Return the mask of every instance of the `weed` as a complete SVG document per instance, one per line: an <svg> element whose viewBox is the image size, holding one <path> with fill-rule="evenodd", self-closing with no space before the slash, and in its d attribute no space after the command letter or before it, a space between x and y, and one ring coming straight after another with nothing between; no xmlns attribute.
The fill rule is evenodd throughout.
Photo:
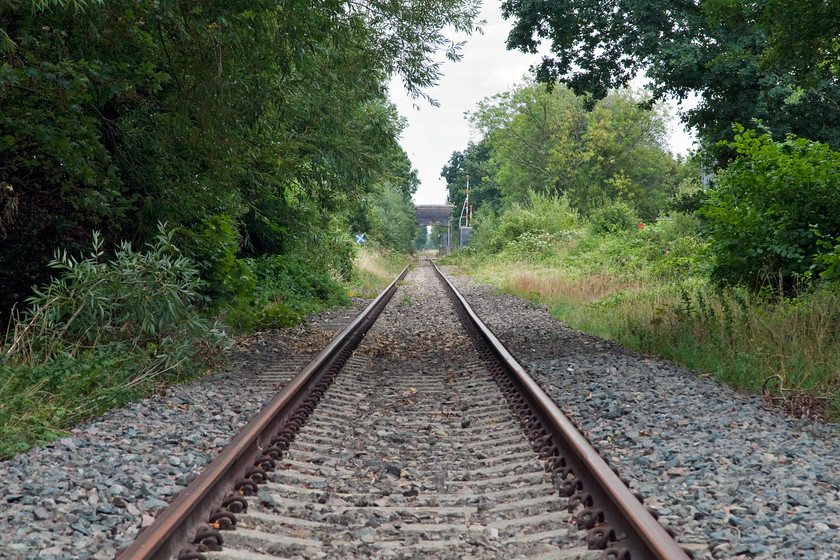
<svg viewBox="0 0 840 560"><path fill-rule="evenodd" d="M373 297L380 291L389 285L401 270L409 263L405 255L399 254L368 243L360 249L354 262L354 272L350 282L354 293L362 294L367 297Z"/></svg>
<svg viewBox="0 0 840 560"><path fill-rule="evenodd" d="M104 256L102 239L95 233L92 254L80 260L62 252L50 264L58 273L52 284L35 290L29 309L18 317L6 335L0 359L0 459L60 436L64 428L149 392L160 382L169 382L206 371L231 342L220 322L207 320L194 310L201 298L198 272L191 260L184 258L173 244L173 233L161 227L156 241L140 253L124 242L111 260Z"/></svg>
<svg viewBox="0 0 840 560"><path fill-rule="evenodd" d="M755 294L740 288L726 288L710 283L703 243L689 230L681 240L672 229L662 235L655 224L642 231L584 235L572 245L553 245L551 257L521 254L514 263L485 252L458 261L480 280L549 306L551 313L573 327L617 341L635 350L660 355L698 370L707 371L736 388L760 392L766 378L777 374L791 391L818 396L825 396L840 413L840 320L840 287L828 285L814 291L800 290L795 297L782 297L777 291ZM680 246L680 260L668 250Z"/></svg>

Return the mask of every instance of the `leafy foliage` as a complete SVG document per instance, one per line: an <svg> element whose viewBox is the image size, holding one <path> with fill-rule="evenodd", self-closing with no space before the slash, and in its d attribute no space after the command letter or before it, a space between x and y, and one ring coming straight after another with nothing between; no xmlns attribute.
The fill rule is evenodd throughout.
<svg viewBox="0 0 840 560"><path fill-rule="evenodd" d="M245 298L254 288L254 280L246 263L237 256L240 250L241 235L230 215L207 217L204 229L187 236L185 240L185 252L198 262L202 277L206 278L208 284L205 291L214 299Z"/></svg>
<svg viewBox="0 0 840 560"><path fill-rule="evenodd" d="M440 176L445 179L448 192L448 198L455 206L454 212L459 214L466 196L467 182L469 176L470 202L475 208L488 208L496 211L500 208L502 200L502 194L497 183L494 179L490 143L485 137L477 143L470 142L464 152L454 151L449 160L442 170Z"/></svg>
<svg viewBox="0 0 840 560"><path fill-rule="evenodd" d="M615 233L631 231L637 227L638 220L634 213L633 209L625 203L621 202L613 202L596 210L591 217L591 223L593 228L596 233Z"/></svg>
<svg viewBox="0 0 840 560"><path fill-rule="evenodd" d="M590 113L584 109L585 100L563 86L550 92L537 84L525 84L482 101L470 115L470 122L485 136L479 146L486 146L488 163L482 165L467 158L459 165L479 167L479 195L484 199L500 195L509 202L522 202L530 191L566 197L574 208L586 214L610 200L626 200L646 219L655 218L666 206L676 187L678 166L664 148L665 116L661 110L644 110L638 106L638 100L628 93L616 93L599 102ZM457 196L461 170L453 171L454 158L443 172L449 181L450 197Z"/></svg>
<svg viewBox="0 0 840 560"><path fill-rule="evenodd" d="M156 241L143 252L135 252L127 241L122 244L112 260L105 259L102 240L96 232L93 237L93 250L88 257L79 260L63 251L49 264L59 274L45 289L36 289L29 301L30 305L12 335L4 359L26 364L37 364L59 359L71 359L85 349L112 343L125 344L130 352L153 350L146 377L153 377L176 368L186 371L194 353L193 343L206 340L213 347L225 346L227 340L220 328L198 315L194 306L200 299L201 282L195 265L178 251L173 242L174 231L166 232L161 225Z"/></svg>
<svg viewBox="0 0 840 560"><path fill-rule="evenodd" d="M482 250L492 252L500 251L508 244L516 242L527 252L544 252L542 251L530 251L529 247L542 247L544 242L554 236L560 237L564 234L579 227L578 213L570 205L568 199L531 192L524 204L515 204L503 211L497 219L489 212L482 213L476 221L473 243Z"/></svg>
<svg viewBox="0 0 840 560"><path fill-rule="evenodd" d="M696 2L674 2L670 0L622 0L605 9L603 3L596 0L505 0L502 5L505 16L515 20L508 38L508 48L534 53L542 40L550 40L553 56L545 57L537 69L537 80L552 84L558 79L580 94L591 93L590 105L613 89L628 85L635 75L644 70L651 81L654 101L671 96L682 100L693 92L699 92L701 103L684 114L686 122L697 129L702 144L723 163L733 156L716 143L731 138L731 122L749 124L760 119L778 138L791 133L840 148L840 87L836 79L836 56L837 6L829 2L734 2L730 0L703 0Z"/></svg>
<svg viewBox="0 0 840 560"><path fill-rule="evenodd" d="M156 240L142 252L134 251L129 243L122 243L113 260L105 259L102 240L96 232L93 236L93 252L80 260L61 251L50 264L58 276L45 288L36 290L29 300L30 306L5 339L0 358L0 456L25 449L31 444L46 441L73 423L150 391L155 384L205 371L231 342L220 323L208 320L197 313L195 305L201 300L198 268L173 243L174 233L161 227Z"/></svg>
<svg viewBox="0 0 840 560"><path fill-rule="evenodd" d="M807 78L812 75L812 68L817 67L827 68L834 76L840 76L840 46L836 39L840 34L840 12L836 3L819 0L802 0L795 2L787 2L783 0L767 0L765 11L759 23L766 29L768 36L769 50L766 57L769 63L780 63L782 67L790 70L799 76Z"/></svg>
<svg viewBox="0 0 840 560"><path fill-rule="evenodd" d="M477 0L449 0L427 4L340 0L256 2L118 0L114 2L6 2L0 10L0 226L0 280L3 312L24 299L33 285L49 281L48 260L57 247L78 255L96 228L109 240L126 239L141 243L153 239L160 220L181 228L184 250L197 249L202 271L213 296L242 292L241 255L284 254L299 247L298 237L318 236L323 223L330 222L332 237L346 235L349 217L371 192L384 192L376 186L389 169L400 124L395 109L385 98L384 85L391 76L399 76L408 90L418 97L440 77L439 49L452 59L458 59L460 46L447 41L446 28L471 32L477 27ZM344 253L336 265L346 267L350 257Z"/></svg>
<svg viewBox="0 0 840 560"><path fill-rule="evenodd" d="M735 126L735 139L729 146L741 156L718 176L716 188L710 191L708 203L700 210L708 220L708 233L716 256L715 277L721 280L745 283L756 289L766 285L785 291L792 290L797 279L826 272L831 276L836 268L831 267L834 244L829 241L840 237L840 153L832 151L824 144L793 137L781 142L774 141L770 136Z"/></svg>
<svg viewBox="0 0 840 560"><path fill-rule="evenodd" d="M236 326L263 330L286 327L300 323L304 315L337 305L345 305L350 302L343 287L335 279L314 267L310 260L297 256L268 255L247 260L248 268L252 270L257 288L249 305L230 309L230 318Z"/></svg>
<svg viewBox="0 0 840 560"><path fill-rule="evenodd" d="M366 238L370 241L391 249L406 253L411 251L413 241L416 235L415 210L412 197L419 185L419 179L403 149L395 142L387 153L386 167L365 198L361 201L356 212L351 218L349 223L352 230L366 233Z"/></svg>
<svg viewBox="0 0 840 560"><path fill-rule="evenodd" d="M833 239L827 236L822 235L817 231L813 231L819 239L816 243L819 248L818 253L814 255L814 263L812 266L812 271L815 269L821 269L820 277L825 280L835 282L840 281L840 237Z"/></svg>
<svg viewBox="0 0 840 560"><path fill-rule="evenodd" d="M528 256L533 258L542 255L547 255L551 250L551 237L548 233L542 232L525 232L520 235L508 243L506 250L507 253L517 258Z"/></svg>

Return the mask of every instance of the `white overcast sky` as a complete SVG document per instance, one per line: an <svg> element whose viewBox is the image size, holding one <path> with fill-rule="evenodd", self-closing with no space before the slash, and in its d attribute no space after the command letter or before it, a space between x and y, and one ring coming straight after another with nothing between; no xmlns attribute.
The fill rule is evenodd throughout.
<svg viewBox="0 0 840 560"><path fill-rule="evenodd" d="M540 56L508 51L504 47L511 24L501 18L500 1L484 0L481 18L487 21L483 35L475 34L469 37L451 37L457 40L466 40L463 59L459 63L446 62L443 67L444 74L438 85L426 92L440 103L440 107L432 107L426 101L410 99L397 79L390 83L391 100L396 104L401 115L407 118L408 126L403 132L400 142L418 172L421 184L413 199L416 204L442 204L446 202L446 184L439 174L454 150L463 151L470 140L478 140L465 118L465 112L474 109L478 102L484 98L510 89L513 85L521 81L531 65L539 61ZM682 125L676 121L672 123L671 151L685 154L692 140L684 131Z"/></svg>

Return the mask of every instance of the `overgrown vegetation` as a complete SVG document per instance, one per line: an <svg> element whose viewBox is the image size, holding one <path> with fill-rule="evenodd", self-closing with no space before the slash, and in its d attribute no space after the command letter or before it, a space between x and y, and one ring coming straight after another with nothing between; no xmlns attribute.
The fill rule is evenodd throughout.
<svg viewBox="0 0 840 560"><path fill-rule="evenodd" d="M304 314L349 301L343 282L351 282L357 250L352 235L359 230L385 250L409 251L415 234L412 198L418 177L397 140L404 124L386 95L388 80L398 77L411 95L433 102L424 91L440 78L441 58L459 60L461 46L446 39L447 29L470 33L477 28L478 0L445 0L434 4L295 0L269 1L11 1L0 6L0 322L10 326L0 341L0 457L48 439L78 420L169 382L207 370L227 339L221 322L237 330L273 328L299 322Z"/></svg>
<svg viewBox="0 0 840 560"><path fill-rule="evenodd" d="M708 201L701 211L708 221L707 231L716 257L714 275L717 280L748 284L755 290L765 287L788 293L795 291L797 283L818 279L834 280L838 278L837 248L840 238L840 154L817 142L791 137L782 142L776 142L767 134L758 135L735 124L736 136L730 146L740 157L719 175L715 188L709 192Z"/></svg>
<svg viewBox="0 0 840 560"><path fill-rule="evenodd" d="M111 258L106 258L101 237L94 233L91 254L79 259L62 250L49 264L56 272L55 280L29 298L27 308L13 324L0 353L0 458L54 438L61 430L85 418L149 393L156 385L189 377L213 367L216 360L231 342L222 324L199 315L196 306L201 300L203 284L197 268L173 243L174 234L161 227L156 240L139 253L125 241Z"/></svg>
<svg viewBox="0 0 840 560"><path fill-rule="evenodd" d="M458 182L467 168L479 170L485 204L477 209L470 246L453 257L483 281L549 305L553 313L574 327L616 340L639 351L663 356L714 375L740 389L783 394L798 412L825 414L840 419L840 277L840 155L824 144L791 136L781 141L734 124L734 139L725 147L738 157L718 174L711 188L700 187L697 158L670 161L673 177L664 182L655 178L645 200L633 195L635 186L615 187L629 177L640 175L660 158L622 160L604 157L578 158L574 176L580 178L574 190L561 187L566 172L550 163L584 148L590 155L598 149L581 141L587 134L606 135L613 125L602 123L573 135L557 125L547 126L548 132L525 143L525 132L535 135L535 126L516 131L517 121L545 113L545 123L559 123L579 101L559 103L571 94L561 89L539 95L557 97L558 101L510 105L490 126L481 120L485 137L462 154L455 153L441 175ZM521 172L533 177L518 184L510 180ZM450 184L450 193L456 197L464 186ZM520 141L532 151L526 155L515 148ZM529 184L538 186L522 195L517 190ZM538 180L540 166L552 171ZM476 114L489 111L486 100ZM651 122L649 117L637 117L635 122Z"/></svg>
<svg viewBox="0 0 840 560"><path fill-rule="evenodd" d="M409 258L403 253L396 252L389 248L367 243L358 251L354 264L354 275L350 282L349 296L372 297L390 284L393 280L409 263Z"/></svg>
<svg viewBox="0 0 840 560"><path fill-rule="evenodd" d="M477 28L478 0L446 0L430 4L296 0L245 2L72 1L62 2L5 2L0 13L0 318L31 294L32 286L48 283L53 273L46 265L57 248L78 256L89 243L92 230L101 231L105 253L112 254L124 239L140 246L154 238L158 221L179 229L179 247L197 263L209 297L236 302L249 288L244 260L276 255L309 254L308 268L318 274L348 276L353 256L344 246L355 230L401 250L408 250L414 234L411 197L418 184L415 171L397 142L403 123L385 94L388 80L397 77L416 98L440 78L441 57L458 60L461 46L446 39L446 29L470 32Z"/></svg>
<svg viewBox="0 0 840 560"><path fill-rule="evenodd" d="M708 373L739 389L761 392L769 378L768 390L777 395L781 386L786 395L811 396L806 404L799 403L799 412L840 416L840 291L836 283L800 281L786 293L771 289L754 291L747 286L719 284L711 276L717 265L714 246L705 235L701 218L676 212L641 229L624 227L625 216L620 212L613 227L604 227L603 221L580 219L575 229L550 233L540 230L525 231L513 238L501 239L500 229L482 232L478 223L472 246L450 258L481 280L505 290L548 305L552 313L573 327L617 341L640 352L659 355ZM526 208L509 209L500 219L513 222L528 222L531 215L549 210L538 203ZM550 219L576 217L567 210ZM555 202L550 206L556 209L564 206Z"/></svg>

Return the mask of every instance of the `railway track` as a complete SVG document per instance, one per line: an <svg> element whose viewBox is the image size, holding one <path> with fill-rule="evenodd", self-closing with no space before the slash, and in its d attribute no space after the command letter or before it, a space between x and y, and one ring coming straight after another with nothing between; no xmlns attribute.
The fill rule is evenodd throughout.
<svg viewBox="0 0 840 560"><path fill-rule="evenodd" d="M283 390L137 540L117 557L123 560L146 558L212 559L329 558L688 558L678 545L476 317L450 283L430 264L414 268L405 285L396 281Z"/></svg>

